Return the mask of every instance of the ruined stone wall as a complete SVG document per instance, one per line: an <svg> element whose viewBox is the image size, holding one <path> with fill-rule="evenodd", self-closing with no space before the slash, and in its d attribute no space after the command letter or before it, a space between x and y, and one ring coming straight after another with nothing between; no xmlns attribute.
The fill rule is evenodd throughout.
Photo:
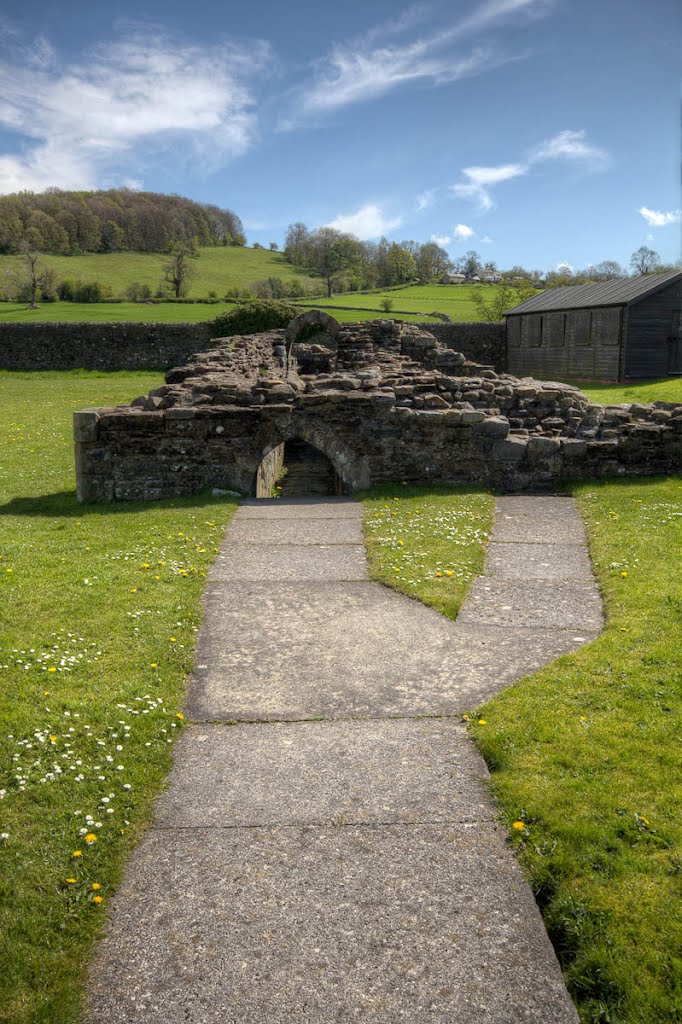
<svg viewBox="0 0 682 1024"><path fill-rule="evenodd" d="M504 323L496 322L462 322L458 323L427 324L422 326L435 336L437 340L448 347L464 354L466 358L474 362L492 366L496 371L501 372L506 369L506 328Z"/></svg>
<svg viewBox="0 0 682 1024"><path fill-rule="evenodd" d="M126 407L80 411L74 415L79 500L147 499L191 494L212 486L254 495L259 467L281 442L298 437L322 451L332 462L345 493L389 481L468 483L504 490L550 487L563 479L609 475L679 472L682 467L682 404L600 406L570 385L517 379L468 362L464 356L442 346L426 330L385 320L339 328L335 361L327 373L303 374L285 370L283 330L246 338L223 339L216 349L198 355L192 363L169 372L164 385Z"/></svg>

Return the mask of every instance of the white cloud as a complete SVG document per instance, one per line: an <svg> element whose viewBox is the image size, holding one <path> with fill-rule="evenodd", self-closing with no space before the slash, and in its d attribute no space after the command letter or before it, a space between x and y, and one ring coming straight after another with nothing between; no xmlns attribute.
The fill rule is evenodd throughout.
<svg viewBox="0 0 682 1024"><path fill-rule="evenodd" d="M487 235L485 235L480 238L480 242L483 244L493 244L493 239Z"/></svg>
<svg viewBox="0 0 682 1024"><path fill-rule="evenodd" d="M243 50L229 43L207 48L176 44L157 36L152 44L129 38L96 50L75 65L60 68L48 43L42 39L35 47L36 60L27 63L18 47L0 62L0 125L24 139L21 152L0 154L0 192L53 187L93 187L103 178L135 178L146 158L165 152L194 154L200 166L220 165L248 150L257 129L254 102L247 83L264 64L268 51L266 44L256 43Z"/></svg>
<svg viewBox="0 0 682 1024"><path fill-rule="evenodd" d="M489 167L476 166L462 169L462 174L466 180L451 186L451 191L459 197L476 202L482 212L492 208L494 204L489 188L504 181L526 174L528 168L518 164L505 164L497 166Z"/></svg>
<svg viewBox="0 0 682 1024"><path fill-rule="evenodd" d="M325 225L340 231L352 234L363 240L367 240L377 238L391 231L400 225L401 218L387 218L379 205L369 203L361 207L353 213L340 215Z"/></svg>
<svg viewBox="0 0 682 1024"><path fill-rule="evenodd" d="M513 59L485 41L472 47L465 53L457 52L454 47L461 38L488 32L510 18L518 21L520 15L542 13L551 6L551 0L488 0L463 19L416 38L412 28L430 14L428 6L411 7L393 26L377 26L360 39L334 46L328 54L316 62L314 76L295 92L293 106L295 110L279 126L285 129L293 128L301 116L324 113L351 104L371 100L407 83L421 81L439 85L491 70ZM401 43L386 40L409 31L409 41Z"/></svg>
<svg viewBox="0 0 682 1024"><path fill-rule="evenodd" d="M584 130L562 130L551 138L541 143L532 150L528 160L529 164L558 159L577 161L596 168L604 167L610 161L607 152L586 142L586 134Z"/></svg>
<svg viewBox="0 0 682 1024"><path fill-rule="evenodd" d="M464 180L450 186L450 191L456 196L476 203L481 212L487 212L495 205L490 191L492 187L505 181L529 174L535 165L552 160L564 160L580 162L591 170L600 170L607 166L610 158L605 151L587 142L584 131L563 130L534 148L526 163L508 163L495 166L475 166L463 169L461 173Z"/></svg>
<svg viewBox="0 0 682 1024"><path fill-rule="evenodd" d="M677 210L666 212L655 211L643 206L638 211L650 227L661 227L676 223L682 222L682 211Z"/></svg>
<svg viewBox="0 0 682 1024"><path fill-rule="evenodd" d="M475 234L474 230L470 227L464 224L457 224L454 230L454 235L457 239L464 240L470 238Z"/></svg>
<svg viewBox="0 0 682 1024"><path fill-rule="evenodd" d="M430 238L431 241L440 246L443 247L447 246L452 240L451 236L447 235L441 236L433 234Z"/></svg>
<svg viewBox="0 0 682 1024"><path fill-rule="evenodd" d="M435 188L424 191L417 196L416 201L416 211L420 212L431 207L439 190Z"/></svg>

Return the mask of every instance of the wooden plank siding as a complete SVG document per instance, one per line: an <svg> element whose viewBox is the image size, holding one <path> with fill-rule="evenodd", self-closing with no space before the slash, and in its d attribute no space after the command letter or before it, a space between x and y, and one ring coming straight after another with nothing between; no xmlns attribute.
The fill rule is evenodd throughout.
<svg viewBox="0 0 682 1024"><path fill-rule="evenodd" d="M619 376L622 307L594 308L527 314L507 317L508 334L507 370L519 375L530 375L543 379L563 378L617 380Z"/></svg>
<svg viewBox="0 0 682 1024"><path fill-rule="evenodd" d="M665 377L668 373L681 372L675 365L677 350L677 337L682 306L682 284L678 281L630 305L628 311L623 368L623 377L632 379Z"/></svg>

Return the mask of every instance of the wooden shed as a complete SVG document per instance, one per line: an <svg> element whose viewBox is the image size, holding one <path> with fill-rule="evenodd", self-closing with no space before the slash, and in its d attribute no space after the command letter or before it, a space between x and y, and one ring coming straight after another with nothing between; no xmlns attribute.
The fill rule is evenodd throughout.
<svg viewBox="0 0 682 1024"><path fill-rule="evenodd" d="M620 279L600 283L547 290L526 300L506 313L507 335L507 370L513 374L548 379L576 379L614 381L682 375L682 269L670 272Z"/></svg>

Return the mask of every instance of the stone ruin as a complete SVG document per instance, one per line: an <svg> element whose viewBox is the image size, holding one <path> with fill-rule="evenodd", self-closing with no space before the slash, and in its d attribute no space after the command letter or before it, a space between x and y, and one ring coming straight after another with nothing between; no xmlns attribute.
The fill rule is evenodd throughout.
<svg viewBox="0 0 682 1024"><path fill-rule="evenodd" d="M349 493L385 482L469 484L503 491L546 488L567 479L629 474L675 473L682 469L682 404L594 405L576 386L518 378L472 362L441 344L422 327L385 319L343 326L319 310L297 316L288 329L216 339L214 349L194 355L188 365L169 370L164 384L127 406L81 410L74 417L78 500L85 502L158 499L218 489L256 497L272 496L285 467L284 488L287 493Z"/></svg>

